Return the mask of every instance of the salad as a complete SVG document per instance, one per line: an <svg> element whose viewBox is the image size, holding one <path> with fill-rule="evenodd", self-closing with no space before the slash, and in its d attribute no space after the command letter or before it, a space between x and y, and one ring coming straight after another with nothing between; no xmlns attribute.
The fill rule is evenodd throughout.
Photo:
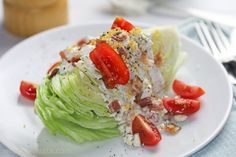
<svg viewBox="0 0 236 157"><path fill-rule="evenodd" d="M161 134L165 133L173 135L179 132L181 128L177 122L185 120L200 109L200 101L197 99L205 93L202 88L194 85L189 85L179 80L175 79L175 74L187 56L180 50L180 42L178 34L174 27L170 27L143 29L135 26L121 17L117 17L114 21L110 29L103 33L98 37L88 37L81 40L77 43L60 52L61 60L52 65L49 69L43 81L40 85L21 80L20 91L23 96L34 101L35 101L35 111L49 131L53 134L61 134L79 143L108 139L118 136L122 136L126 144L134 146L154 146L158 144L162 138ZM175 94L169 94L172 89Z"/></svg>

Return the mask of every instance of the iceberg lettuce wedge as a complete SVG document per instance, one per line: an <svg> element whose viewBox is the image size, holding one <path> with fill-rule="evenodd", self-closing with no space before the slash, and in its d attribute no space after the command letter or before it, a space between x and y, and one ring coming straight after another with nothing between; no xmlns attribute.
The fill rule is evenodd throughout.
<svg viewBox="0 0 236 157"><path fill-rule="evenodd" d="M79 66L75 67L73 71L67 72L62 74L58 74L51 78L52 79L45 78L44 82L37 88L37 98L35 101L35 110L45 125L51 133L56 134L58 133L68 137L79 143L82 143L87 141L102 140L121 135L118 127L118 123L111 115L107 107L107 102L104 101L104 97L106 96L99 86L103 83L102 80L94 78L98 75L93 68L91 74L91 64L89 68L84 62ZM153 58L152 51L155 57L159 57L159 62L153 71L152 76L156 76L160 72L160 77L164 79L164 84L161 88L155 79L155 85L164 93L168 90L173 80L178 69L183 62L185 57L185 53L181 52L180 49L179 37L176 30L171 27L167 27L163 28L153 28L144 30L144 32L150 34L151 37L150 52ZM115 97L119 97L119 95L115 95ZM152 78L158 78L158 76Z"/></svg>
<svg viewBox="0 0 236 157"><path fill-rule="evenodd" d="M105 106L102 98L98 93L98 89L90 84L91 83L86 76L81 73L79 75L79 70L75 70L74 72L63 75L58 75L51 79L45 79L43 84L38 87L37 92L37 98L35 102L35 108L37 113L42 120L46 127L54 134L59 133L71 138L77 142L82 143L86 141L101 140L114 137L120 135L120 133L117 127L117 122L112 118L111 118L107 108Z"/></svg>
<svg viewBox="0 0 236 157"><path fill-rule="evenodd" d="M154 55L159 57L160 61L160 64L158 68L159 68L165 82L164 90L167 91L169 88L174 78L177 71L184 61L186 56L185 52L180 51L180 42L179 35L175 27L156 27L144 30L144 31L150 35L151 35L151 39L153 43L152 48Z"/></svg>

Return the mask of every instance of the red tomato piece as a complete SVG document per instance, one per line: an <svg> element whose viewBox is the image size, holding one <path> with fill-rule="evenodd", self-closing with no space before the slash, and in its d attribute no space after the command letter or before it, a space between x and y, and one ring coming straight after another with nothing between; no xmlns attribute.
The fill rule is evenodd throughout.
<svg viewBox="0 0 236 157"><path fill-rule="evenodd" d="M116 18L113 23L111 28L114 29L118 27L122 29L127 31L128 32L132 30L134 28L135 28L131 23L120 17L116 17Z"/></svg>
<svg viewBox="0 0 236 157"><path fill-rule="evenodd" d="M194 99L198 98L204 94L205 94L205 92L201 87L188 85L183 82L178 80L174 80L173 85L173 90L174 90L176 94L184 98Z"/></svg>
<svg viewBox="0 0 236 157"><path fill-rule="evenodd" d="M156 145L160 142L161 138L161 134L160 133L153 123L147 119L142 115L137 115L132 122L132 130L133 134L139 133L139 138L140 136L141 143L147 146L152 146Z"/></svg>
<svg viewBox="0 0 236 157"><path fill-rule="evenodd" d="M20 91L21 95L28 99L33 100L37 99L36 98L36 93L37 85L33 83L25 81L21 81L20 87Z"/></svg>
<svg viewBox="0 0 236 157"><path fill-rule="evenodd" d="M128 83L129 79L129 71L126 65L120 56L116 53L114 49L106 43L102 42L98 42L95 49L91 52L90 53L90 58L95 65L98 70L100 70L100 71L103 76L104 83L106 84L107 88L114 88L116 84L119 84L124 85Z"/></svg>
<svg viewBox="0 0 236 157"><path fill-rule="evenodd" d="M168 112L175 114L177 114L190 115L196 112L200 109L200 102L197 100L188 99L180 98L165 98L163 99L162 99L164 106Z"/></svg>
<svg viewBox="0 0 236 157"><path fill-rule="evenodd" d="M54 70L52 69L54 69L61 64L61 61L58 61L56 62L48 69L47 74L52 73L50 72Z"/></svg>

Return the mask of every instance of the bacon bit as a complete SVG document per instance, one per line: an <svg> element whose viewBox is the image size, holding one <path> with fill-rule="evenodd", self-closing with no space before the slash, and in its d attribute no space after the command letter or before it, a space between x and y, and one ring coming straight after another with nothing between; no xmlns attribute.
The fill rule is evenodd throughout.
<svg viewBox="0 0 236 157"><path fill-rule="evenodd" d="M80 48L81 47L87 44L88 42L88 40L84 38L80 40L77 42L77 44Z"/></svg>
<svg viewBox="0 0 236 157"><path fill-rule="evenodd" d="M51 73L48 77L48 79L52 79L58 72L59 70L60 69L56 68L54 69L53 69Z"/></svg>
<svg viewBox="0 0 236 157"><path fill-rule="evenodd" d="M56 62L48 69L47 74L48 74L56 67L60 64L61 64L61 61L58 61Z"/></svg>
<svg viewBox="0 0 236 157"><path fill-rule="evenodd" d="M118 112L121 108L120 104L119 104L118 100L115 100L113 101L108 105L110 112L114 113L112 112Z"/></svg>
<svg viewBox="0 0 236 157"><path fill-rule="evenodd" d="M181 127L173 123L168 123L170 124L166 124L164 128L164 131L172 135L174 135L180 131L181 129Z"/></svg>
<svg viewBox="0 0 236 157"><path fill-rule="evenodd" d="M143 86L142 81L139 77L140 76L135 75L135 77L132 81L131 79L131 87L133 95L137 95L141 93L142 91Z"/></svg>
<svg viewBox="0 0 236 157"><path fill-rule="evenodd" d="M127 54L124 48L122 47L118 47L117 50L120 56L125 56L123 57L127 58Z"/></svg>
<svg viewBox="0 0 236 157"><path fill-rule="evenodd" d="M136 96L135 94L135 98L134 102L138 104L139 104L140 100L141 100L142 92L138 93Z"/></svg>
<svg viewBox="0 0 236 157"><path fill-rule="evenodd" d="M138 104L142 107L145 107L147 106L151 109L149 110L156 111L162 111L164 108L163 104L159 102L158 101L155 97L144 97L146 98L142 98L139 102Z"/></svg>
<svg viewBox="0 0 236 157"><path fill-rule="evenodd" d="M139 104L141 107L152 106L153 104L152 97L144 97L146 98L142 98L139 103Z"/></svg>
<svg viewBox="0 0 236 157"><path fill-rule="evenodd" d="M144 64L148 64L148 58L147 53L142 53L140 57L140 61L144 63Z"/></svg>
<svg viewBox="0 0 236 157"><path fill-rule="evenodd" d="M112 78L106 79L108 78L102 77L102 79L107 89L110 89L115 88L113 87L115 86L110 83L113 82L114 79Z"/></svg>
<svg viewBox="0 0 236 157"><path fill-rule="evenodd" d="M77 57L73 57L71 61L72 62L78 62L80 59L78 56Z"/></svg>
<svg viewBox="0 0 236 157"><path fill-rule="evenodd" d="M159 52L155 55L154 62L157 67L160 67L163 63L163 57L161 53Z"/></svg>
<svg viewBox="0 0 236 157"><path fill-rule="evenodd" d="M66 60L66 56L64 51L62 51L58 54L60 54L61 58Z"/></svg>
<svg viewBox="0 0 236 157"><path fill-rule="evenodd" d="M120 33L119 31L118 33L114 34L111 38L115 40L116 41L121 42L123 41L128 37L126 36L125 35Z"/></svg>
<svg viewBox="0 0 236 157"><path fill-rule="evenodd" d="M70 60L67 61L70 63L74 63L79 61L80 60L79 56L75 56Z"/></svg>
<svg viewBox="0 0 236 157"><path fill-rule="evenodd" d="M135 100L133 101L137 103L138 104L139 104L142 94L142 90L143 86L142 81L136 74L135 77L132 81L131 79L131 94L134 95L135 95Z"/></svg>
<svg viewBox="0 0 236 157"><path fill-rule="evenodd" d="M67 57L66 59L66 55L64 51L61 51L60 54L61 58L69 62L70 63L74 63L79 61L80 60L79 56L75 56L71 59L69 61Z"/></svg>

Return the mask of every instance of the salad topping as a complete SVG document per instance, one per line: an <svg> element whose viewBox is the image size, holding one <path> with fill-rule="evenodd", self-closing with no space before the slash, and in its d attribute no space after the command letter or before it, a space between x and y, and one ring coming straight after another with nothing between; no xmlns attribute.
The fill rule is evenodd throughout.
<svg viewBox="0 0 236 157"><path fill-rule="evenodd" d="M36 91L37 85L34 83L33 83L26 81L21 81L20 85L20 89L21 95L28 99L33 100L37 99L36 98Z"/></svg>

